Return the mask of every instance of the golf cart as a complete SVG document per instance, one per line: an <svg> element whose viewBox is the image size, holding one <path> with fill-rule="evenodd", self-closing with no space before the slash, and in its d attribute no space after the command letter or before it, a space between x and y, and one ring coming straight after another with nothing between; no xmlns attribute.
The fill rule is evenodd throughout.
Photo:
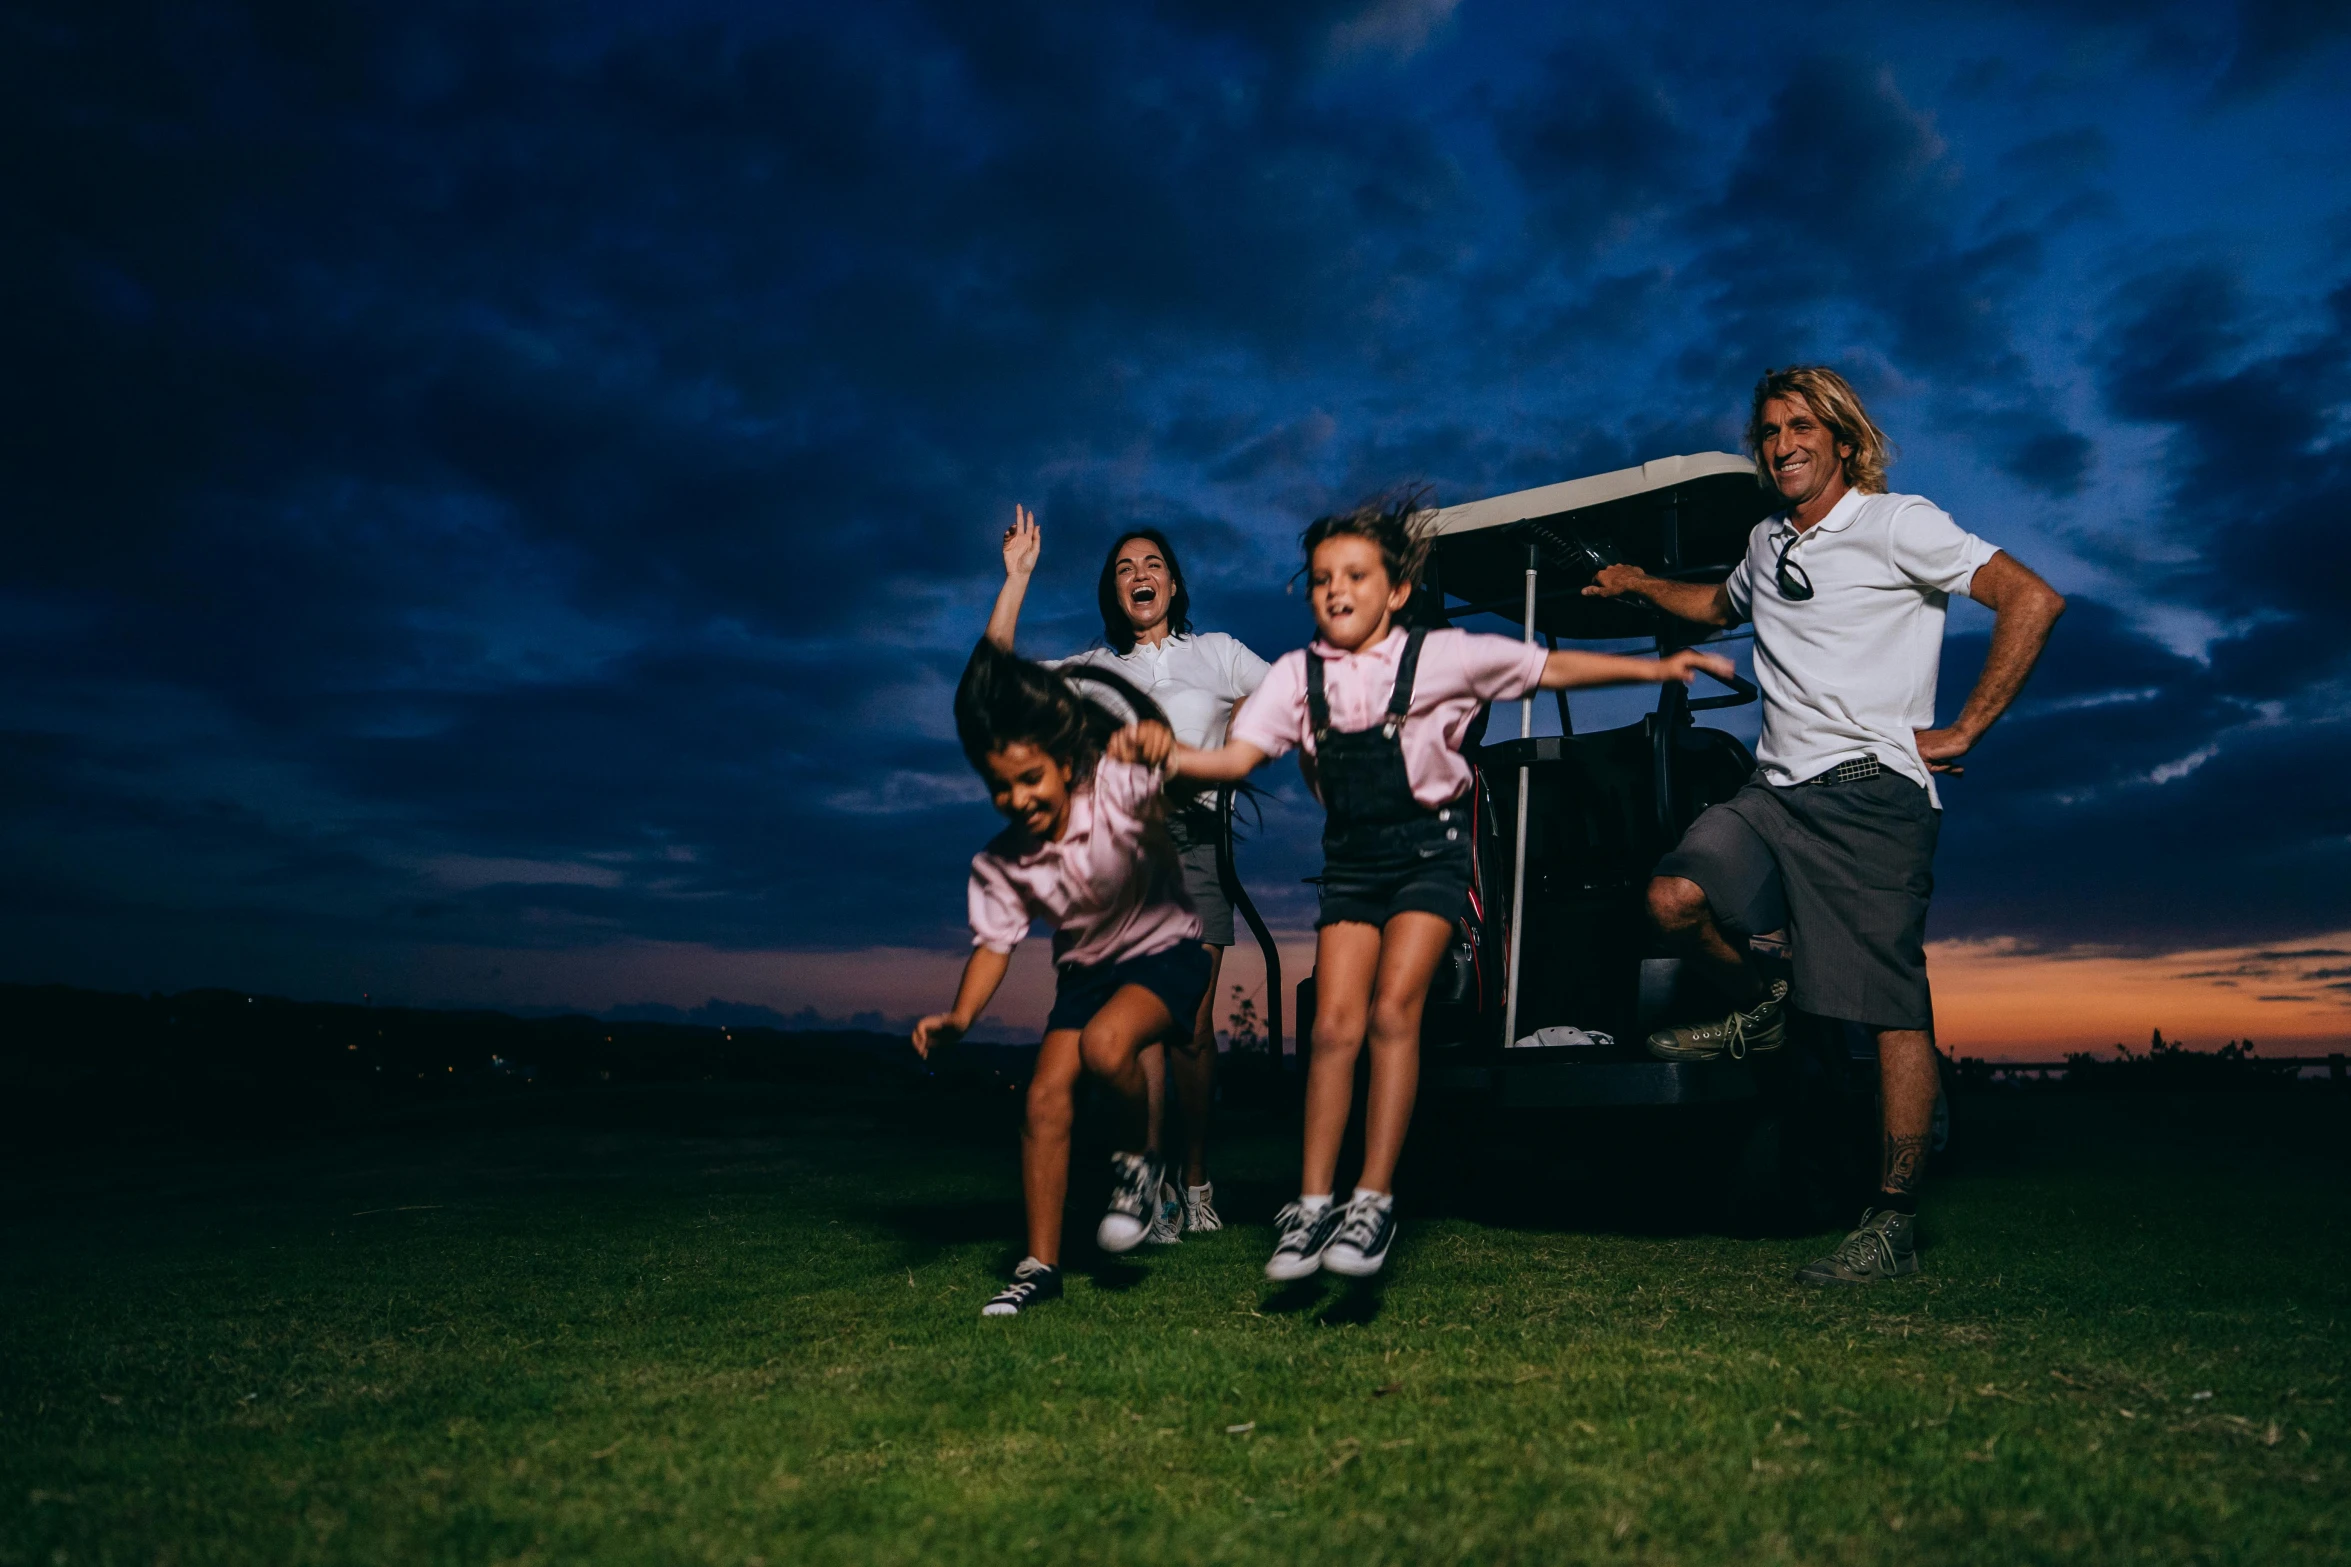
<svg viewBox="0 0 2351 1567"><path fill-rule="evenodd" d="M1876 1174L1875 1042L1864 1029L1793 1016L1787 1046L1768 1057L1671 1062L1649 1059L1642 1044L1654 1028L1720 1015L1726 1007L1659 945L1645 912L1652 868L1700 812L1742 788L1756 764L1733 734L1695 723L1696 714L1757 702L1753 685L1737 677L1706 692L1668 683L1640 723L1577 734L1565 693L1555 693L1559 734L1534 735L1536 698L1489 710L1472 731L1476 875L1457 950L1434 984L1423 1027L1422 1118L1488 1148L1498 1127L1574 1114L1697 1121L1740 1222L1814 1227L1843 1215ZM1634 599L1587 597L1582 591L1604 565L1622 561L1679 581L1721 582L1743 555L1751 528L1772 509L1749 458L1704 452L1443 509L1433 519L1434 544L1411 611L1423 625L1506 616L1527 641L1649 642L1660 654L1717 636ZM1313 978L1299 985L1296 1030L1302 1056L1312 1048ZM1785 962L1779 933L1756 933L1759 962Z"/></svg>

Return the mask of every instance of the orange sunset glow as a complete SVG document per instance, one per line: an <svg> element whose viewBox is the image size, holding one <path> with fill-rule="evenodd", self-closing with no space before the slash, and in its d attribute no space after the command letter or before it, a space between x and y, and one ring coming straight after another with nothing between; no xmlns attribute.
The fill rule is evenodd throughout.
<svg viewBox="0 0 2351 1567"><path fill-rule="evenodd" d="M2141 956L2091 948L2037 951L2008 940L1937 942L1928 947L1940 1043L1949 1053L1996 1059L2055 1059L2066 1052L2144 1046L2152 1029L2200 1050L2248 1036L2270 1054L2308 1054L2342 1048L2351 1038L2351 930L2274 944ZM582 950L521 950L469 955L483 1003L572 1006L593 1010L654 998L688 1009L713 998L844 1017L863 1011L896 1020L942 1005L950 998L964 952L889 948L836 952L726 950L686 943L636 942ZM1012 1029L1040 1025L1053 995L1047 942L1025 943L989 1016ZM1263 963L1253 945L1242 944L1227 959L1220 991L1227 1011L1236 985L1263 1003ZM1286 991L1312 967L1312 941L1296 936L1282 942ZM426 951L411 985L457 956Z"/></svg>
<svg viewBox="0 0 2351 1567"><path fill-rule="evenodd" d="M2154 1028L2194 1048L2212 1049L2230 1039L2249 1037L2273 1055L2339 1049L2351 1035L2351 931L2269 946L2217 948L2145 958L2079 947L2065 952L2029 951L2010 941L1947 941L1928 947L1939 1042L1948 1052L1993 1058L2049 1058L2066 1051L2106 1049L2119 1042L2142 1048Z"/></svg>

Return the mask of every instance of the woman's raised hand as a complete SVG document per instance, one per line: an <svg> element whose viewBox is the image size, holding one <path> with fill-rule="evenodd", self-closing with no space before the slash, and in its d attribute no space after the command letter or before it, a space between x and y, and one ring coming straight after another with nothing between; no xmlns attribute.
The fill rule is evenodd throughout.
<svg viewBox="0 0 2351 1567"><path fill-rule="evenodd" d="M1016 502L1014 521L1003 535L1003 558L1007 576L1026 577L1033 572L1041 555L1041 532L1033 513Z"/></svg>

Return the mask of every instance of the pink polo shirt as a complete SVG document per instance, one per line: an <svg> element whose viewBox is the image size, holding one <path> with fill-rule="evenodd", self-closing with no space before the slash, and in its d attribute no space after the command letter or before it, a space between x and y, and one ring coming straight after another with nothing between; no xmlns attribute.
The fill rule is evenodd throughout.
<svg viewBox="0 0 2351 1567"><path fill-rule="evenodd" d="M1467 729L1481 704L1520 698L1537 687L1548 650L1506 637L1445 629L1428 632L1423 642L1410 703L1400 741L1414 798L1432 809L1456 800L1471 784L1471 768L1458 752ZM1324 680L1332 727L1342 732L1372 728L1383 722L1408 634L1399 627L1375 646L1350 655L1318 639L1312 648L1325 659ZM1233 721L1230 736L1276 757L1301 744L1314 751L1306 698L1307 650L1294 650L1279 659Z"/></svg>
<svg viewBox="0 0 2351 1567"><path fill-rule="evenodd" d="M1180 865L1163 830L1146 836L1145 807L1160 793L1165 771L1106 758L1097 763L1093 779L1073 792L1068 827L1060 840L1034 844L1016 827L1009 827L973 859L967 902L975 945L1008 954L1028 935L1033 920L1044 920L1054 931L1054 957L1060 967L1089 966L1147 955L1202 938L1202 926L1183 888Z"/></svg>

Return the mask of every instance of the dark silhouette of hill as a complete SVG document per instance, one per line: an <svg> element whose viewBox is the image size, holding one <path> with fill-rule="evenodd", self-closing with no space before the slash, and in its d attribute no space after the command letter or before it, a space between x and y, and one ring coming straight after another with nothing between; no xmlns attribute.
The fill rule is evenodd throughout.
<svg viewBox="0 0 2351 1567"><path fill-rule="evenodd" d="M549 1097L711 1081L820 1091L826 1103L908 1104L944 1096L995 1095L1026 1078L1028 1050L968 1045L932 1069L896 1034L604 1020L578 1015L526 1019L492 1011L454 1011L310 1003L218 990L139 996L51 986L0 986L0 1136L17 1155L66 1144L297 1137L381 1123L406 1111L487 1098Z"/></svg>

